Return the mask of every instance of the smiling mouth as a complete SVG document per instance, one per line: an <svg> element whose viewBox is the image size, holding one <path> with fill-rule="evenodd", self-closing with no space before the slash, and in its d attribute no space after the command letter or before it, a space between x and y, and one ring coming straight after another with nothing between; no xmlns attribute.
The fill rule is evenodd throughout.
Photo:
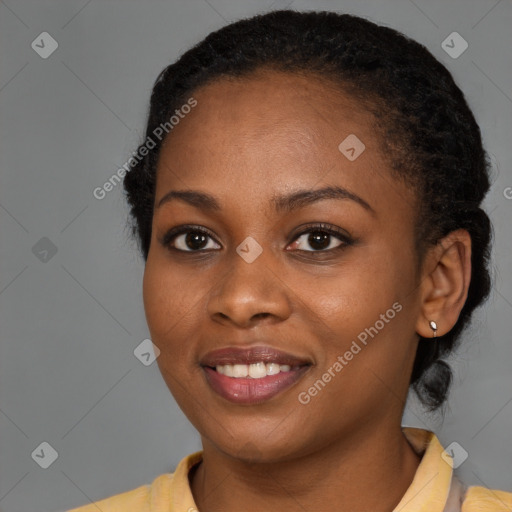
<svg viewBox="0 0 512 512"><path fill-rule="evenodd" d="M279 373L257 377L246 376L234 377L230 377L217 371L216 369L208 367L203 367L208 384L212 390L226 400L232 403L250 405L262 403L267 401L295 385L311 367L311 365L304 365L291 368L285 371L279 370ZM244 367L248 365L232 365Z"/></svg>
<svg viewBox="0 0 512 512"><path fill-rule="evenodd" d="M233 364L217 365L214 369L219 373L228 377L237 378L243 378L260 379L269 376L292 371L292 366L287 364L282 364L270 362L266 364L263 360L252 364ZM297 367L297 366L293 367L294 371Z"/></svg>
<svg viewBox="0 0 512 512"><path fill-rule="evenodd" d="M201 366L205 374L207 383L212 390L226 400L232 403L245 405L263 403L290 388L312 367L312 362L268 347L261 346L243 349L238 347L223 349L212 352L202 360Z"/></svg>

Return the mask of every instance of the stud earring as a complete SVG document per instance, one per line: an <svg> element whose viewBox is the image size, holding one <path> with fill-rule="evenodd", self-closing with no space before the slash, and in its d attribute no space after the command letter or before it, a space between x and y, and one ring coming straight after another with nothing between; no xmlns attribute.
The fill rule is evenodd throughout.
<svg viewBox="0 0 512 512"><path fill-rule="evenodd" d="M432 321L429 321L430 328L433 330L433 338L436 338L437 336L437 326L436 322L431 320Z"/></svg>

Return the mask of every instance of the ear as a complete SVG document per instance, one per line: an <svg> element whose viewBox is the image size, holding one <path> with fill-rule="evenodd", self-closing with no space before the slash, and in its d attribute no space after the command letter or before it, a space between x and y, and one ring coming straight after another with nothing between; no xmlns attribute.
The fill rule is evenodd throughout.
<svg viewBox="0 0 512 512"><path fill-rule="evenodd" d="M471 276L471 238L468 232L462 228L450 233L438 242L436 246L429 250L425 260L424 270L420 287L421 312L416 325L416 333L425 338L432 338L434 333L429 324L431 320L437 323L437 336L442 336L451 330L456 323L467 297Z"/></svg>

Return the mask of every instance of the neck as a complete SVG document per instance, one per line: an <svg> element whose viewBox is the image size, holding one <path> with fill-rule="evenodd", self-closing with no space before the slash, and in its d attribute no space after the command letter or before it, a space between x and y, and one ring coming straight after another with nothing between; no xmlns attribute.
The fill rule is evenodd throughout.
<svg viewBox="0 0 512 512"><path fill-rule="evenodd" d="M214 445L203 439L203 460L191 477L192 492L200 512L211 512L220 510L227 512L243 510L252 511L266 511L272 508L289 511L320 510L324 512L347 510L354 512L371 510L375 512L391 512L399 502L411 483L419 463L420 459L409 444L398 425L391 429L373 428L361 429L353 435L304 457L277 463L252 463L233 458L219 451Z"/></svg>

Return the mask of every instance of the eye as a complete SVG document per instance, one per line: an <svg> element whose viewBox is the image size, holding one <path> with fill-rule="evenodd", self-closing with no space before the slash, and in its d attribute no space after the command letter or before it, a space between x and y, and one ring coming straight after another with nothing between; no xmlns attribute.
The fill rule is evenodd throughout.
<svg viewBox="0 0 512 512"><path fill-rule="evenodd" d="M162 240L162 244L167 248L183 252L196 252L220 249L220 245L215 242L211 234L205 229L199 226L181 226L172 229L166 233Z"/></svg>
<svg viewBox="0 0 512 512"><path fill-rule="evenodd" d="M293 243L289 246L294 249L307 252L325 252L343 247L347 245L351 245L352 241L349 236L334 226L326 224L317 224L319 225L309 226L308 231L303 231L295 238Z"/></svg>
<svg viewBox="0 0 512 512"><path fill-rule="evenodd" d="M352 239L340 229L334 226L327 224L321 223L310 226L295 236L294 240L287 250L296 250L304 252L327 252L333 250L342 248L353 243ZM168 231L161 240L162 245L169 249L182 252L197 252L217 250L221 248L209 231L200 226L188 225L176 227Z"/></svg>

